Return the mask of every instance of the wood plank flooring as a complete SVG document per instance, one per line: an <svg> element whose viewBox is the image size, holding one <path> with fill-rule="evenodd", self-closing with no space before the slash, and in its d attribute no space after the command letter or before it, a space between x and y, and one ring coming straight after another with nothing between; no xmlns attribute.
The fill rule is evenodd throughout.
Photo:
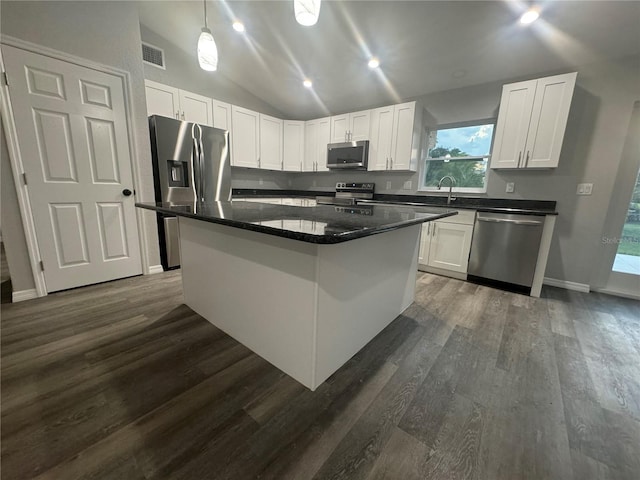
<svg viewBox="0 0 640 480"><path fill-rule="evenodd" d="M546 288L540 300L427 274L419 274L416 302L314 393L307 390L183 305L179 271L144 277L137 277L55 294L43 299L1 306L2 383L2 479L22 479L234 479L402 479L536 479L640 479L640 304L631 300Z"/></svg>

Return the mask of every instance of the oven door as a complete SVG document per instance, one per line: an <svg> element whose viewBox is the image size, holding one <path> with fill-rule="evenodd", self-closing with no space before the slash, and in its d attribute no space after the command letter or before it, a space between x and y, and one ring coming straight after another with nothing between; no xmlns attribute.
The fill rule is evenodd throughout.
<svg viewBox="0 0 640 480"><path fill-rule="evenodd" d="M351 142L332 144L327 145L327 167L330 169L353 169L366 170L368 159L369 141L360 141L356 142Z"/></svg>

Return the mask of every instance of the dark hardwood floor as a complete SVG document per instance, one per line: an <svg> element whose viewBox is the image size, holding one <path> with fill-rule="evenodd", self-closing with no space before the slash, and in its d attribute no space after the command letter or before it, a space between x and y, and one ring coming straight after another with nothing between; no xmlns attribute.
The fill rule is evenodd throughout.
<svg viewBox="0 0 640 480"><path fill-rule="evenodd" d="M597 294L582 294L547 287L541 300L420 273L415 303L315 392L310 392L182 305L180 274L176 272L128 279L55 294L43 299L1 306L2 376L2 479L8 479L302 479L510 479L640 479L640 303Z"/></svg>

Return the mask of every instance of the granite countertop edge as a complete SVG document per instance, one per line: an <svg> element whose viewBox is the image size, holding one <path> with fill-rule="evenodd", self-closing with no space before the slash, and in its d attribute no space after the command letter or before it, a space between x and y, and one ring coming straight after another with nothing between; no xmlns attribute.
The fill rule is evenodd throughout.
<svg viewBox="0 0 640 480"><path fill-rule="evenodd" d="M358 230L331 235L318 235L275 228L263 225L258 225L250 222L216 217L194 213L181 211L148 203L136 203L135 206L141 208L169 215L179 216L238 228L315 244L336 244L387 232L406 227L457 215L455 211L433 214L427 218L423 217L372 228ZM309 208L307 207L290 207L294 208Z"/></svg>
<svg viewBox="0 0 640 480"><path fill-rule="evenodd" d="M555 201L538 200L506 199L478 197L459 197L449 205L446 204L446 196L438 197L428 196L375 194L373 201L363 201L362 203L434 207L444 207L448 208L473 210L484 212L531 215L558 215ZM233 188L233 198L267 197L278 198L289 198L293 197L312 198L319 196L333 196L336 192L330 191L288 190L262 189L237 189ZM501 205L497 207L496 203Z"/></svg>

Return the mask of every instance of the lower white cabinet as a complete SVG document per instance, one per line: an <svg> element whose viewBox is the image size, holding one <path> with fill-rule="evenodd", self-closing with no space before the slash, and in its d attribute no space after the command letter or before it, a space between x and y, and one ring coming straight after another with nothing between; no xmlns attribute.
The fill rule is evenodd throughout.
<svg viewBox="0 0 640 480"><path fill-rule="evenodd" d="M445 271L466 275L474 226L475 212L469 211L461 211L458 216L450 217L440 220L423 224L420 244L418 264L422 270L437 269L438 273Z"/></svg>

